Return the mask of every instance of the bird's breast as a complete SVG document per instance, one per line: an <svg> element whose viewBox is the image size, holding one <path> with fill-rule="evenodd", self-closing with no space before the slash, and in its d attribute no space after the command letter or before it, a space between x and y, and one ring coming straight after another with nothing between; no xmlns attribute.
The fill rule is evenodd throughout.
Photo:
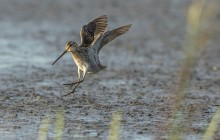
<svg viewBox="0 0 220 140"><path fill-rule="evenodd" d="M72 53L72 56L76 64L80 69L84 71L86 68L87 70L87 72L94 73L92 72L97 72L103 69L103 67L99 60L99 58L97 54L91 51L85 51L79 50L81 51L76 51Z"/></svg>
<svg viewBox="0 0 220 140"><path fill-rule="evenodd" d="M77 66L82 70L89 64L87 64L88 62L87 57L87 53L85 50L84 52L80 51L75 51L73 52L72 53L72 57Z"/></svg>

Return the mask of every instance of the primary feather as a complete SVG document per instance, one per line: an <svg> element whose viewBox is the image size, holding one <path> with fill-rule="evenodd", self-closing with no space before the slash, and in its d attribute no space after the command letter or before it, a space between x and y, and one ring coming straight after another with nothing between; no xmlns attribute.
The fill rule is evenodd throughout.
<svg viewBox="0 0 220 140"><path fill-rule="evenodd" d="M130 28L132 24L130 24L128 25L122 26L118 28L106 32L97 39L92 46L93 46L93 47L97 52L98 54L99 52L103 47L116 38L121 35L127 32Z"/></svg>
<svg viewBox="0 0 220 140"><path fill-rule="evenodd" d="M81 44L80 47L89 47L99 36L105 32L107 25L107 23L108 19L106 15L101 15L103 16L100 16L94 19L87 24L82 27L80 33L81 40Z"/></svg>

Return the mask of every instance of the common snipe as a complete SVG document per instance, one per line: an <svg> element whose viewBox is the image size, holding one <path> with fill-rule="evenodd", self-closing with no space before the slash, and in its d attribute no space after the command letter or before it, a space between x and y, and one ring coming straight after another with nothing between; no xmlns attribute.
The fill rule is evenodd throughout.
<svg viewBox="0 0 220 140"><path fill-rule="evenodd" d="M56 63L66 52L70 52L73 58L73 59L78 67L78 80L79 81L68 84L63 84L72 86L75 85L74 89L69 93L63 96L65 96L74 93L79 84L83 82L87 73L94 73L98 72L102 70L106 67L101 64L99 58L99 53L102 48L117 37L127 32L131 26L131 24L123 26L120 27L109 31L105 31L107 26L108 17L105 14L94 19L90 22L82 27L80 33L81 40L81 44L78 46L76 42L72 41L68 42L67 43L65 47L65 51L56 59L52 65ZM82 80L81 78L82 75Z"/></svg>

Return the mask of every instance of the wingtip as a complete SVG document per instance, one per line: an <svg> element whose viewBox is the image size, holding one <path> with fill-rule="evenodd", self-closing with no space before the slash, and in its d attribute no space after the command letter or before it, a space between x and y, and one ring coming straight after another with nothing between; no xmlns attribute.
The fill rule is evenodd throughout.
<svg viewBox="0 0 220 140"><path fill-rule="evenodd" d="M108 16L105 14L98 17L106 18L107 20Z"/></svg>
<svg viewBox="0 0 220 140"><path fill-rule="evenodd" d="M132 24L127 24L129 25L125 25L128 26L130 29L132 25Z"/></svg>
<svg viewBox="0 0 220 140"><path fill-rule="evenodd" d="M129 24L121 27L125 28L123 29L129 30L131 28L132 24Z"/></svg>
<svg viewBox="0 0 220 140"><path fill-rule="evenodd" d="M131 28L132 24L128 24L128 25L121 26L127 28L129 28L127 29Z"/></svg>

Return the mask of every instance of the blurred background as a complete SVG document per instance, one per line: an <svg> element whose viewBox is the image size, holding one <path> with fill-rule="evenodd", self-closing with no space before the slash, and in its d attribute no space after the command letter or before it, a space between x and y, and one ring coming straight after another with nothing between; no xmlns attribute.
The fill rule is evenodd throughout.
<svg viewBox="0 0 220 140"><path fill-rule="evenodd" d="M1 62L1 68L6 68L11 65L18 64L30 65L35 64L42 65L47 62L53 60L64 48L65 43L70 40L74 40L80 43L79 32L81 27L92 19L100 15L105 14L109 15L109 25L108 30L122 25L131 23L133 24L131 32L124 37L125 39L120 39L115 41L114 44L121 44L113 49L121 48L123 50L118 53L134 53L143 53L139 56L147 55L151 51L161 51L167 48L178 49L183 41L183 37L185 29L185 19L186 9L189 4L189 1L175 1L169 0L165 2L161 2L160 0L152 1L148 0L144 1L139 0L134 3L131 1L120 1L120 2L112 0L101 1L97 0L90 2L82 0L83 1L74 1L68 0L61 2L57 0L39 1L21 1L11 0L13 1L2 0L1 3L0 15L1 23L1 46L5 49L1 51L1 59L5 60ZM113 51L104 51L110 53L116 53ZM12 56L17 59L8 59ZM114 47L108 47L110 50ZM106 57L111 57L111 55Z"/></svg>
<svg viewBox="0 0 220 140"><path fill-rule="evenodd" d="M175 88L178 84L179 76L185 56L184 47L187 43L187 32L189 28L189 8L192 4L191 0L109 0L37 0L0 0L0 100L1 111L0 128L1 139L17 139L21 138L34 139L39 135L38 131L42 120L45 116L51 119L47 137L52 138L56 137L52 133L57 112L63 110L65 114L65 120L63 134L63 139L77 138L80 134L83 138L100 139L106 139L113 112L119 109L122 113L121 128L121 139L142 139L147 137L152 140L156 136L163 136L167 135L168 118L172 113L171 108L175 101ZM184 132L186 132L186 138L200 138L220 103L219 86L220 82L219 61L220 52L219 43L219 22L220 12L213 12L216 13L205 21L206 32L202 39L206 47L197 48L193 51L198 58L191 60L196 62L189 66L193 68L192 74L189 78L191 82L184 99L186 102L183 113L192 107L195 114L191 115L190 124ZM79 32L82 26L103 13L109 16L107 29L111 29L127 24L132 24L131 30L108 45L101 52L100 57L102 63L108 67L102 72L89 76L77 91L73 97L61 98L60 96L70 90L61 85L77 79L77 69L69 54L64 56L55 66L50 65L64 50L66 42L71 40L80 43ZM219 9L219 1L212 1L211 9ZM208 28L210 23L206 21L211 21L212 28ZM219 130L215 137L220 136ZM196 17L192 13L192 20Z"/></svg>

